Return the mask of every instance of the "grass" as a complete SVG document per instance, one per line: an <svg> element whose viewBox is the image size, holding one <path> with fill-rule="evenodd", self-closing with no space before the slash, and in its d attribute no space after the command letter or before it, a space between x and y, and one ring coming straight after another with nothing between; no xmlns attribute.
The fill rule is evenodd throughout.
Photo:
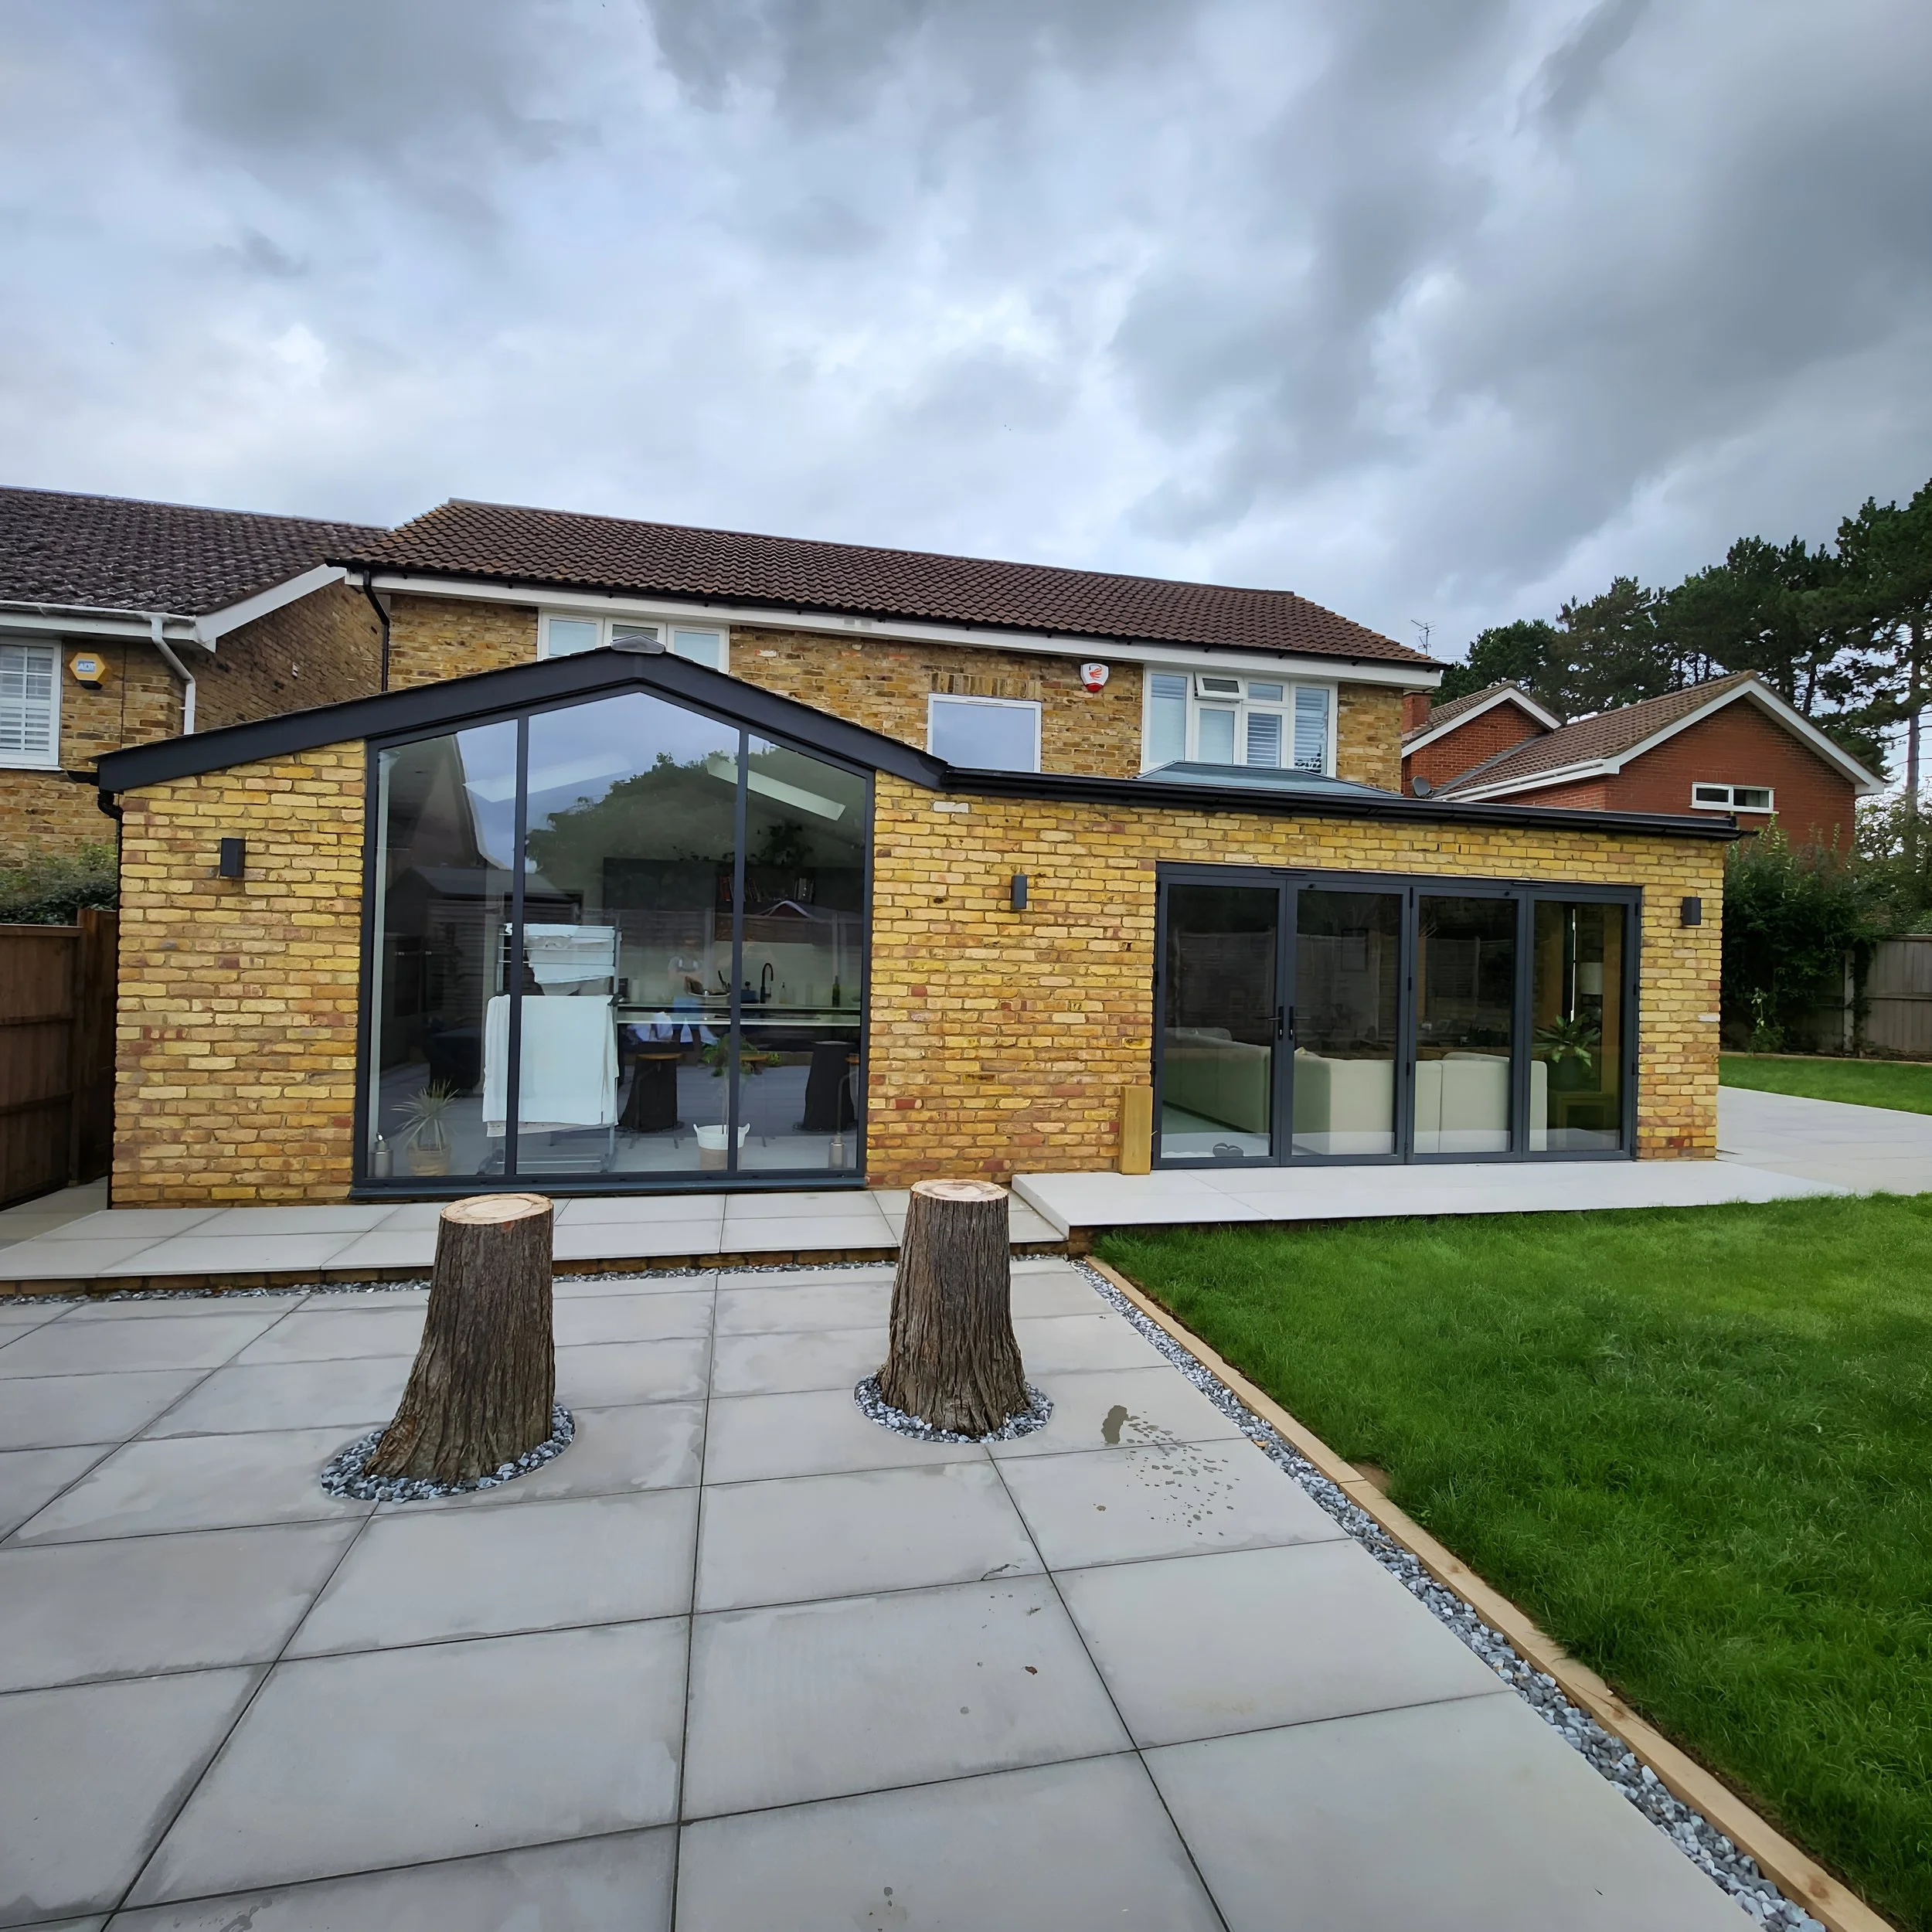
<svg viewBox="0 0 1932 1932"><path fill-rule="evenodd" d="M1393 1498L1875 1904L1917 1932L1932 1932L1932 1199L1878 1196L1682 1211L1546 1215L1107 1234L1099 1250L1345 1455L1386 1469Z"/></svg>
<svg viewBox="0 0 1932 1932"><path fill-rule="evenodd" d="M1919 1063L1805 1058L1726 1053L1720 1056L1720 1082L1726 1086L1932 1114L1932 1065Z"/></svg>

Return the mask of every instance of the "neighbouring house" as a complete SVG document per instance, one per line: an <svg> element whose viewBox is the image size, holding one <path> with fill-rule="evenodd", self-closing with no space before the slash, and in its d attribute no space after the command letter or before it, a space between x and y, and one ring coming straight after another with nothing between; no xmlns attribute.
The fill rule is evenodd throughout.
<svg viewBox="0 0 1932 1932"><path fill-rule="evenodd" d="M326 559L332 552L379 539L383 532L365 526L36 489L0 488L0 866L111 835L97 807L94 764L106 751L375 691L379 682L379 623L369 604Z"/></svg>
<svg viewBox="0 0 1932 1932"><path fill-rule="evenodd" d="M1502 684L1430 709L1413 699L1402 747L1403 788L1412 794L1473 801L1536 804L1628 811L1734 815L1743 830L1755 833L1777 821L1795 845L1852 847L1857 799L1883 791L1883 782L1752 673L1739 673L1565 724L1515 686Z"/></svg>
<svg viewBox="0 0 1932 1932"><path fill-rule="evenodd" d="M386 609L387 692L108 756L99 784L122 821L124 888L115 1201L124 1204L429 1196L534 1182L555 1193L902 1185L933 1173L1705 1156L1715 1151L1719 906L1729 815L1657 815L1406 797L1398 790L1401 703L1440 675L1422 655L1290 595L455 503L333 559Z"/></svg>

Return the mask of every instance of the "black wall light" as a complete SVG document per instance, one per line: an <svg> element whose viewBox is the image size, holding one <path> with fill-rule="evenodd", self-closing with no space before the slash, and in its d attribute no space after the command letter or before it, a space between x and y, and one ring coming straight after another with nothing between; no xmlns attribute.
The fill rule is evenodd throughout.
<svg viewBox="0 0 1932 1932"><path fill-rule="evenodd" d="M1680 924L1685 927L1700 927L1702 922L1702 900L1700 896L1686 896L1681 900Z"/></svg>
<svg viewBox="0 0 1932 1932"><path fill-rule="evenodd" d="M1029 883L1027 876L1022 872L1012 875L1010 883L1010 908L1015 912L1025 911L1028 904Z"/></svg>
<svg viewBox="0 0 1932 1932"><path fill-rule="evenodd" d="M244 876L246 858L246 841L241 837L223 838L219 842L217 874L219 878L240 880Z"/></svg>

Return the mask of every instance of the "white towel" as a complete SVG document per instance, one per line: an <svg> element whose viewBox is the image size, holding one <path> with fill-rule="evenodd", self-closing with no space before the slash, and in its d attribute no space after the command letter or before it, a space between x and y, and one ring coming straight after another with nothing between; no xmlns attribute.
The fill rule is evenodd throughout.
<svg viewBox="0 0 1932 1932"><path fill-rule="evenodd" d="M522 1006L519 1113L522 1131L614 1126L616 1121L617 1056L610 998L525 996ZM488 1002L485 1031L483 1124L486 1134L501 1135L505 1132L510 998L498 995Z"/></svg>

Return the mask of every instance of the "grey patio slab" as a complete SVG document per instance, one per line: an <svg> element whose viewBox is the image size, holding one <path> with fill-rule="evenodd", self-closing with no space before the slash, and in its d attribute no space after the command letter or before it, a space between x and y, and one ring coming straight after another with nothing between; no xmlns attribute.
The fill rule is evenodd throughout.
<svg viewBox="0 0 1932 1932"><path fill-rule="evenodd" d="M705 1393L710 1343L702 1335L663 1341L589 1344L556 1349L557 1399L573 1409L700 1399ZM597 1306L595 1301L588 1298L579 1306Z"/></svg>
<svg viewBox="0 0 1932 1932"><path fill-rule="evenodd" d="M151 1438L275 1430L292 1427L341 1429L346 1434L391 1418L410 1372L410 1358L400 1355L280 1363L235 1364L216 1370L148 1429Z"/></svg>
<svg viewBox="0 0 1932 1932"><path fill-rule="evenodd" d="M330 1256L327 1265L333 1271L362 1268L420 1268L427 1273L434 1264L437 1239L434 1230L392 1230L383 1227L357 1236Z"/></svg>
<svg viewBox="0 0 1932 1932"><path fill-rule="evenodd" d="M0 1377L85 1374L122 1369L155 1370L214 1368L223 1364L280 1321L287 1311L284 1305L273 1304L216 1315L176 1315L141 1321L77 1322L65 1320L46 1325L0 1348Z"/></svg>
<svg viewBox="0 0 1932 1932"><path fill-rule="evenodd" d="M295 1311L286 1315L273 1332L267 1334L237 1355L240 1364L391 1355L413 1355L418 1346L427 1303L420 1305ZM374 1304L379 1298L372 1295L365 1299Z"/></svg>
<svg viewBox="0 0 1932 1932"><path fill-rule="evenodd" d="M1299 1923L1342 1932L1421 1924L1448 1932L1743 1932L1753 1922L1518 1698L1498 1695L1166 1747L1148 1753L1148 1767L1232 1932L1278 1932L1290 1898Z"/></svg>
<svg viewBox="0 0 1932 1932"><path fill-rule="evenodd" d="M575 1298L553 1304L553 1336L557 1346L631 1342L709 1335L711 1328L713 1294L708 1285L685 1291Z"/></svg>
<svg viewBox="0 0 1932 1932"><path fill-rule="evenodd" d="M776 1333L825 1328L872 1328L884 1325L889 1315L893 1285L889 1272L869 1280L811 1281L770 1286L719 1287L716 1323L719 1334Z"/></svg>
<svg viewBox="0 0 1932 1932"><path fill-rule="evenodd" d="M1253 1444L1239 1439L1157 1447L1111 1448L1003 1461L999 1468L1049 1568L1056 1570L1174 1556L1339 1539L1345 1532Z"/></svg>
<svg viewBox="0 0 1932 1932"><path fill-rule="evenodd" d="M537 1502L521 1508L386 1515L371 1523L295 1634L288 1655L301 1656L683 1614L690 1611L698 1492L685 1488Z"/></svg>
<svg viewBox="0 0 1932 1932"><path fill-rule="evenodd" d="M72 1324L146 1319L172 1319L196 1315L218 1317L264 1313L274 1310L285 1313L298 1305L298 1298L244 1290L230 1294L207 1294L189 1291L152 1294L123 1291L83 1300L70 1306L62 1318Z"/></svg>
<svg viewBox="0 0 1932 1932"><path fill-rule="evenodd" d="M253 1238L357 1233L386 1224L395 1210L390 1204L376 1202L308 1204L225 1208L195 1231L199 1234L219 1238Z"/></svg>
<svg viewBox="0 0 1932 1932"><path fill-rule="evenodd" d="M670 1932L677 1833L661 1827L304 1884L277 1886L122 1913L114 1921L121 1932Z"/></svg>
<svg viewBox="0 0 1932 1932"><path fill-rule="evenodd" d="M851 1388L861 1379L876 1372L883 1359L888 1332L883 1325L777 1335L719 1335L713 1342L713 1392L719 1395L785 1393L811 1389Z"/></svg>
<svg viewBox="0 0 1932 1932"><path fill-rule="evenodd" d="M1447 1699L1509 1693L1498 1676L1352 1540L1060 1572L1060 1591L1138 1745L1153 1746Z"/></svg>
<svg viewBox="0 0 1932 1932"><path fill-rule="evenodd" d="M1015 1318L1031 1319L1063 1315L1086 1316L1106 1309L1087 1278L1065 1264L1049 1263L1045 1265L1015 1265L1012 1274L1011 1305Z"/></svg>
<svg viewBox="0 0 1932 1932"><path fill-rule="evenodd" d="M349 1438L349 1430L333 1428L137 1440L118 1450L15 1532L22 1543L36 1543L367 1515L372 1505L329 1498L319 1486L319 1471Z"/></svg>
<svg viewBox="0 0 1932 1932"><path fill-rule="evenodd" d="M0 1924L18 1925L113 1907L262 1675L258 1668L185 1673L13 1694L0 1699Z"/></svg>
<svg viewBox="0 0 1932 1932"><path fill-rule="evenodd" d="M427 1501L379 1505L382 1515L515 1507L563 1498L692 1486L699 1482L706 1411L702 1402L667 1402L577 1412L574 1439L565 1452L530 1474L500 1486Z"/></svg>
<svg viewBox="0 0 1932 1932"><path fill-rule="evenodd" d="M28 1449L0 1453L0 1537L5 1537L26 1522L109 1453L99 1444Z"/></svg>
<svg viewBox="0 0 1932 1932"><path fill-rule="evenodd" d="M697 1607L713 1611L1036 1573L1041 1566L1026 1529L991 1463L983 1459L919 1468L883 1469L706 1488L697 1566Z"/></svg>
<svg viewBox="0 0 1932 1932"><path fill-rule="evenodd" d="M444 1209L451 1203L447 1201L405 1202L389 1209L374 1227L379 1232L401 1232L435 1229Z"/></svg>
<svg viewBox="0 0 1932 1932"><path fill-rule="evenodd" d="M878 1214L877 1196L866 1190L855 1189L732 1193L724 1197L726 1227L736 1222L763 1219L836 1220L870 1218Z"/></svg>
<svg viewBox="0 0 1932 1932"><path fill-rule="evenodd" d="M311 1314L335 1311L376 1312L427 1309L429 1292L427 1287L382 1287L369 1289L318 1289L308 1294L296 1304L294 1311Z"/></svg>
<svg viewBox="0 0 1932 1932"><path fill-rule="evenodd" d="M686 1633L682 1618L293 1661L277 1665L145 1870L129 1903L145 1904L668 1823L675 1805Z"/></svg>
<svg viewBox="0 0 1932 1932"><path fill-rule="evenodd" d="M558 1261L623 1260L660 1257L710 1256L721 1252L718 1223L708 1218L698 1219L594 1223L557 1226L553 1234L553 1254Z"/></svg>
<svg viewBox="0 0 1932 1932"><path fill-rule="evenodd" d="M65 1240L49 1234L0 1248L0 1281L85 1281L102 1275L108 1268L124 1264L160 1244L153 1236L120 1236Z"/></svg>
<svg viewBox="0 0 1932 1932"><path fill-rule="evenodd" d="M1095 1301L1094 1312L1015 1318L1013 1327L1027 1370L1035 1375L1165 1366L1165 1358L1123 1318Z"/></svg>
<svg viewBox="0 0 1932 1932"><path fill-rule="evenodd" d="M202 1226L223 1211L218 1208L180 1207L163 1208L101 1209L63 1221L47 1238L85 1240L144 1237L153 1242Z"/></svg>
<svg viewBox="0 0 1932 1932"><path fill-rule="evenodd" d="M19 1378L7 1383L0 1405L0 1450L63 1446L90 1443L113 1444L138 1433L203 1378L205 1370L193 1369Z"/></svg>
<svg viewBox="0 0 1932 1932"><path fill-rule="evenodd" d="M784 1804L1118 1751L1128 1741L1103 1685L1046 1578L1022 1580L701 1616L693 1624L684 1804L687 1818Z"/></svg>
<svg viewBox="0 0 1932 1932"><path fill-rule="evenodd" d="M354 1231L230 1233L220 1235L199 1230L157 1243L124 1260L96 1270L100 1278L127 1276L160 1277L230 1274L247 1277L320 1268L358 1238Z"/></svg>
<svg viewBox="0 0 1932 1932"><path fill-rule="evenodd" d="M352 1520L0 1549L0 1692L100 1679L272 1662L314 1600L358 1526Z"/></svg>
<svg viewBox="0 0 1932 1932"><path fill-rule="evenodd" d="M1162 1928L1163 1932L1219 1932L1221 1923L1143 1767L1130 1756L1101 1757L695 1823L685 1828L680 1852L677 1922L681 1932L735 1932L784 1927L790 1932L845 1932L850 1927L914 1926L940 1932L986 1932L988 1927L1053 1927L1055 1932L1116 1932L1121 1927Z"/></svg>
<svg viewBox="0 0 1932 1932"><path fill-rule="evenodd" d="M987 1451L979 1445L923 1443L879 1426L861 1413L848 1389L713 1399L709 1406L704 1480L710 1485L877 1468L913 1467L983 1459Z"/></svg>
<svg viewBox="0 0 1932 1932"><path fill-rule="evenodd" d="M735 1219L727 1215L719 1251L729 1253L837 1252L892 1248L898 1241L883 1216L867 1213L838 1217L817 1216L794 1219L771 1217Z"/></svg>
<svg viewBox="0 0 1932 1932"><path fill-rule="evenodd" d="M715 1274L707 1269L689 1272L668 1267L661 1271L617 1273L573 1272L554 1275L552 1291L556 1301L611 1295L709 1291L715 1284Z"/></svg>
<svg viewBox="0 0 1932 1932"><path fill-rule="evenodd" d="M1054 1403L1052 1417L1044 1427L1015 1440L988 1444L988 1453L999 1460L1094 1449L1219 1440L1241 1437L1241 1428L1170 1366L1164 1363L1158 1366L1043 1375L1035 1379Z"/></svg>
<svg viewBox="0 0 1932 1932"><path fill-rule="evenodd" d="M648 1225L660 1222L697 1223L708 1219L716 1225L722 1225L726 1196L718 1195L611 1196L577 1199L557 1203L556 1221L558 1226L634 1223Z"/></svg>
<svg viewBox="0 0 1932 1932"><path fill-rule="evenodd" d="M6 1342L48 1321L60 1318L71 1312L75 1304L70 1302L27 1299L15 1301L0 1297L0 1342Z"/></svg>

